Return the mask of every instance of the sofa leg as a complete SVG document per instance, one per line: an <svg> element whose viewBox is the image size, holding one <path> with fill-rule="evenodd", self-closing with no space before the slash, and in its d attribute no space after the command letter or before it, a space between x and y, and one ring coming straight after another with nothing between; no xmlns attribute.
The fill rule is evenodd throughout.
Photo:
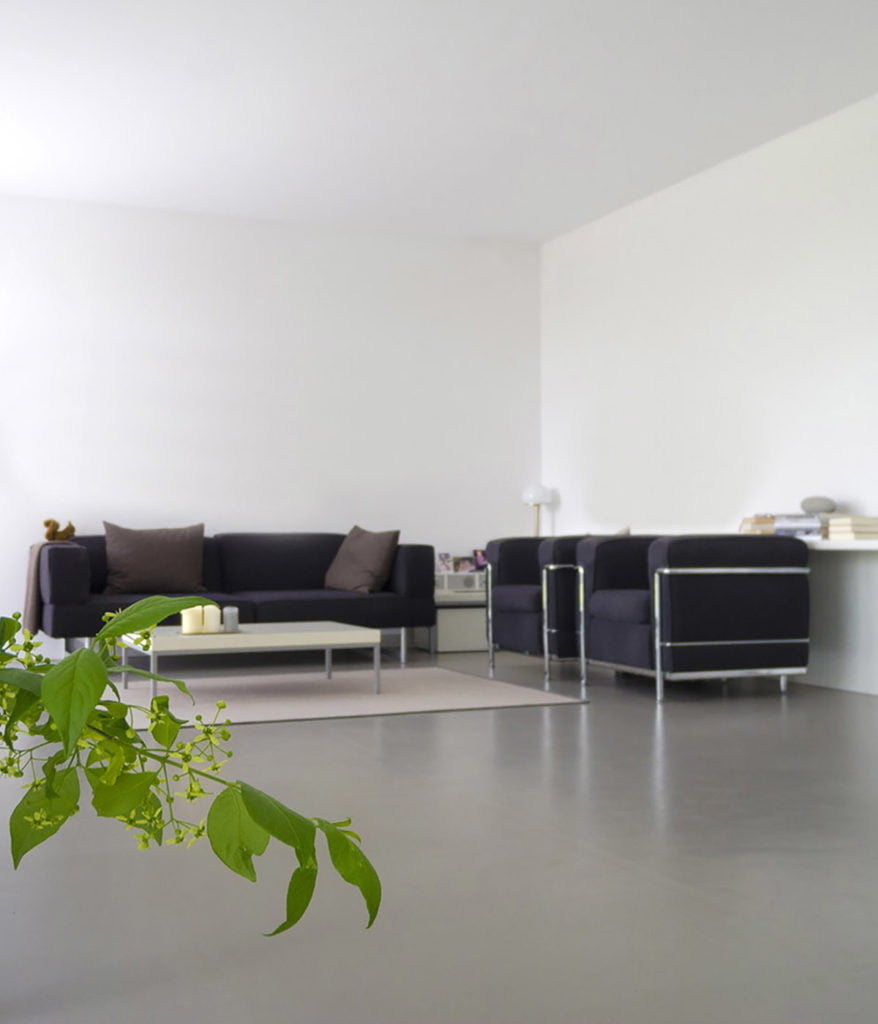
<svg viewBox="0 0 878 1024"><path fill-rule="evenodd" d="M407 627L401 627L400 634L400 663L401 667L405 667L407 663Z"/></svg>
<svg viewBox="0 0 878 1024"><path fill-rule="evenodd" d="M779 681L780 691L781 695L786 695L787 691L787 687L788 677L785 675L781 675Z"/></svg>

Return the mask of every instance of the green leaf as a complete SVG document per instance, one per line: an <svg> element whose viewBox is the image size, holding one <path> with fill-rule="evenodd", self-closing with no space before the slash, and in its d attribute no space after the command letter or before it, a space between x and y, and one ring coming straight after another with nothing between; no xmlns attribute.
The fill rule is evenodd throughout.
<svg viewBox="0 0 878 1024"><path fill-rule="evenodd" d="M155 680L172 684L183 694L191 699L193 705L195 701L185 683L182 681L156 674L129 665L123 670L121 666L110 669L115 675L127 670L128 673Z"/></svg>
<svg viewBox="0 0 878 1024"><path fill-rule="evenodd" d="M252 857L263 853L269 843L269 832L252 819L245 806L240 790L234 786L225 788L214 800L207 815L207 835L214 853L228 868L254 883L257 879Z"/></svg>
<svg viewBox="0 0 878 1024"><path fill-rule="evenodd" d="M300 866L294 871L288 887L286 905L287 916L284 922L268 935L272 936L282 933L298 923L306 911L311 901L315 888L317 876L317 864L313 863L305 866Z"/></svg>
<svg viewBox="0 0 878 1024"><path fill-rule="evenodd" d="M55 834L69 817L78 811L79 781L76 769L70 768L56 776L52 797L48 794L44 780L40 780L31 786L10 816L10 831L13 862L16 869L26 853Z"/></svg>
<svg viewBox="0 0 878 1024"><path fill-rule="evenodd" d="M86 773L92 788L92 803L98 816L113 817L126 816L143 802L157 778L157 772L139 772L120 774L113 783L109 785L103 781L104 773L90 768Z"/></svg>
<svg viewBox="0 0 878 1024"><path fill-rule="evenodd" d="M96 634L95 641L110 641L129 633L135 633L154 626L170 616L186 608L216 603L203 597L196 596L171 598L159 595L153 595L137 602L119 612Z"/></svg>
<svg viewBox="0 0 878 1024"><path fill-rule="evenodd" d="M0 668L0 683L13 686L31 693L39 697L41 692L44 676L41 674L21 669Z"/></svg>
<svg viewBox="0 0 878 1024"><path fill-rule="evenodd" d="M12 734L16 725L39 701L38 696L27 690L21 689L18 693L9 712L6 726L3 736L4 741L7 746L12 747Z"/></svg>
<svg viewBox="0 0 878 1024"><path fill-rule="evenodd" d="M151 710L157 717L150 722L149 731L158 743L169 749L176 739L181 726L185 724L185 720L175 717L169 708L169 698L165 694L151 699Z"/></svg>
<svg viewBox="0 0 878 1024"><path fill-rule="evenodd" d="M369 913L367 928L372 925L378 912L381 900L381 885L377 873L356 842L347 834L328 821L318 818L314 822L325 833L332 863L338 873L344 880L360 889Z"/></svg>
<svg viewBox="0 0 878 1024"><path fill-rule="evenodd" d="M20 622L9 617L0 617L0 648L5 648L15 637L20 627Z"/></svg>
<svg viewBox="0 0 878 1024"><path fill-rule="evenodd" d="M94 709L108 683L105 667L98 656L91 649L83 648L68 656L54 666L43 678L41 695L48 712L59 731L66 753L72 751L90 714Z"/></svg>
<svg viewBox="0 0 878 1024"><path fill-rule="evenodd" d="M125 720L130 709L126 703L117 701L101 701L101 706L106 712L110 719L117 720Z"/></svg>
<svg viewBox="0 0 878 1024"><path fill-rule="evenodd" d="M243 782L238 783L245 807L251 818L271 835L300 852L300 863L314 857L315 836L316 832L314 823L296 812L289 809L275 799Z"/></svg>

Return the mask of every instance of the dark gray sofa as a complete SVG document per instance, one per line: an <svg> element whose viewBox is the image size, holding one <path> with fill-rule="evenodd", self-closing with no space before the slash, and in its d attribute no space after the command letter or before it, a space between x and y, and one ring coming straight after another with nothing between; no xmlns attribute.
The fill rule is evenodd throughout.
<svg viewBox="0 0 878 1024"><path fill-rule="evenodd" d="M228 533L204 538L203 576L204 598L240 608L240 622L317 621L328 620L391 630L416 626L427 627L435 625L434 580L434 551L430 545L402 544L398 547L388 583L382 591L368 594L324 588L324 575L345 537L339 533ZM105 536L77 536L73 542L45 544L40 553L39 578L42 607L40 625L47 635L66 639L93 636L101 627L103 614L131 604L149 594L105 594L107 567ZM169 625L178 622L177 617L166 620Z"/></svg>

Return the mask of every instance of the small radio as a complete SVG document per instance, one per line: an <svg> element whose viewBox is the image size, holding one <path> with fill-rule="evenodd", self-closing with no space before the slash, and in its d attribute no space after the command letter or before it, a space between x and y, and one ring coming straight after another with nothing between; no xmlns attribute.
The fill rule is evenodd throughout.
<svg viewBox="0 0 878 1024"><path fill-rule="evenodd" d="M453 573L435 573L435 591L440 592L469 591L485 591L485 572L479 572Z"/></svg>

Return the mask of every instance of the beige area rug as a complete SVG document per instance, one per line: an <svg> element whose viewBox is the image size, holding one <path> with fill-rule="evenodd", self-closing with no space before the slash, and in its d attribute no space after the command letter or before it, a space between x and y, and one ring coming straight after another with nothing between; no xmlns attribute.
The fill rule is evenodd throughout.
<svg viewBox="0 0 878 1024"><path fill-rule="evenodd" d="M432 667L381 669L381 694L374 693L375 678L371 668L335 670L330 680L322 672L212 672L204 670L180 674L195 699L195 705L169 684L159 684L159 694L169 694L171 710L179 717L191 720L199 713L207 720L212 720L217 701L227 702L221 716L237 723L352 717L578 703L573 699L548 692ZM128 700L145 706L149 705L149 683L141 678L133 678L125 695ZM145 717L138 712L134 727L145 727Z"/></svg>

